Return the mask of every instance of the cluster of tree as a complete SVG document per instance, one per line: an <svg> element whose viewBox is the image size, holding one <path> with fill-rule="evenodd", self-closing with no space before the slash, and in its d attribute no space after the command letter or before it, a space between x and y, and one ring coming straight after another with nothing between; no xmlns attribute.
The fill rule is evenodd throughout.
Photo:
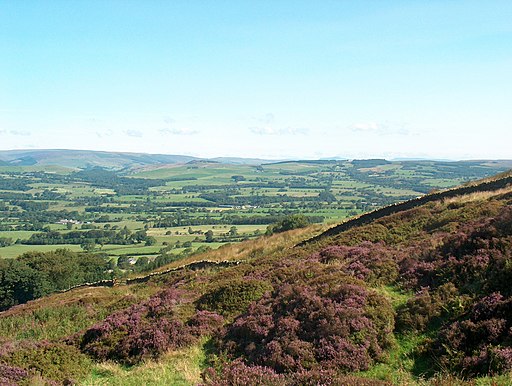
<svg viewBox="0 0 512 386"><path fill-rule="evenodd" d="M111 244L126 245L144 242L148 245L154 245L155 239L147 234L145 230L141 230L133 232L126 227L117 231L110 229L95 229L84 231L73 231L65 233L57 231L51 231L36 233L32 234L29 239L20 241L22 244L33 245L74 244L79 245L100 244L98 245Z"/></svg>
<svg viewBox="0 0 512 386"><path fill-rule="evenodd" d="M107 271L107 264L104 259L94 255L86 254L78 254L64 249L60 249L52 252L32 252L26 253L15 259L0 259L0 310L4 310L14 305L24 303L58 290L62 290L81 283L98 281L109 278Z"/></svg>
<svg viewBox="0 0 512 386"><path fill-rule="evenodd" d="M49 203L44 201L26 201L14 200L10 202L12 203L10 204L18 206L21 208L26 211L43 211L49 209Z"/></svg>
<svg viewBox="0 0 512 386"><path fill-rule="evenodd" d="M231 215L227 214L217 218L209 216L188 216L182 213L165 216L154 221L153 227L158 228L162 228L184 226L213 225L265 225L277 222L282 219L283 215L282 214L268 215L257 215L249 216ZM319 223L324 220L324 216L309 216L308 218L311 223Z"/></svg>
<svg viewBox="0 0 512 386"><path fill-rule="evenodd" d="M73 179L90 183L97 187L112 189L119 195L128 195L143 194L148 192L148 189L152 187L166 185L164 180L136 178L120 177L118 173L97 167L91 168L70 174Z"/></svg>
<svg viewBox="0 0 512 386"><path fill-rule="evenodd" d="M0 247L4 247L9 246L13 244L13 240L12 238L4 237L0 237Z"/></svg>
<svg viewBox="0 0 512 386"><path fill-rule="evenodd" d="M31 189L29 185L29 183L35 182L27 179L19 178L0 178L0 190L23 191L27 191Z"/></svg>
<svg viewBox="0 0 512 386"><path fill-rule="evenodd" d="M301 197L289 196L286 194L280 194L273 196L260 195L260 194L242 196L238 195L234 196L224 191L217 191L219 192L204 193L199 195L199 197L209 201L214 202L218 205L225 205L242 206L246 205L257 206L262 206L271 204L291 202L303 202L326 201L331 201L333 196L329 195L329 200L325 200L325 193L318 196L311 196ZM336 200L334 196L334 201Z"/></svg>
<svg viewBox="0 0 512 386"><path fill-rule="evenodd" d="M276 233L278 233L294 229L303 228L311 224L312 222L310 218L304 215L300 214L295 214L284 217L277 222L268 226L266 231L266 235L270 235Z"/></svg>

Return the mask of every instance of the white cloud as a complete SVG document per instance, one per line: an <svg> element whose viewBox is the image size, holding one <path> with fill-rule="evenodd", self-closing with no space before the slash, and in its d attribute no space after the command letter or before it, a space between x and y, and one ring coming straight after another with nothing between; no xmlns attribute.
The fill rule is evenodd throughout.
<svg viewBox="0 0 512 386"><path fill-rule="evenodd" d="M98 138L103 138L112 136L113 132L112 130L108 129L107 130L101 131L96 131L96 133L95 133Z"/></svg>
<svg viewBox="0 0 512 386"><path fill-rule="evenodd" d="M275 117L273 113L268 113L264 115L256 118L255 117L256 121L257 121L265 125L268 125L275 121Z"/></svg>
<svg viewBox="0 0 512 386"><path fill-rule="evenodd" d="M197 130L186 128L174 128L172 129L166 128L158 130L163 134L178 135L194 135L199 133L199 131Z"/></svg>
<svg viewBox="0 0 512 386"><path fill-rule="evenodd" d="M134 130L130 129L131 130L125 130L124 133L129 136L139 138L143 136L143 134L142 132L138 130Z"/></svg>
<svg viewBox="0 0 512 386"><path fill-rule="evenodd" d="M385 125L375 122L365 122L363 123L358 123L354 124L350 127L352 131L359 132L371 132L382 131L385 127Z"/></svg>
<svg viewBox="0 0 512 386"><path fill-rule="evenodd" d="M33 134L29 131L25 130L8 130L2 129L4 130L0 130L0 134L8 134L14 136L30 136Z"/></svg>
<svg viewBox="0 0 512 386"><path fill-rule="evenodd" d="M369 122L361 122L353 124L348 128L352 131L356 133L370 133L382 136L387 135L398 135L405 136L413 133L407 128L405 124L401 123L395 124L376 122L371 121Z"/></svg>
<svg viewBox="0 0 512 386"><path fill-rule="evenodd" d="M309 129L305 128L281 128L277 129L269 126L263 127L252 127L248 129L254 134L261 135L277 135L281 136L290 135L305 135L309 133Z"/></svg>
<svg viewBox="0 0 512 386"><path fill-rule="evenodd" d="M9 130L8 133L15 136L30 136L31 134L31 132L26 130Z"/></svg>

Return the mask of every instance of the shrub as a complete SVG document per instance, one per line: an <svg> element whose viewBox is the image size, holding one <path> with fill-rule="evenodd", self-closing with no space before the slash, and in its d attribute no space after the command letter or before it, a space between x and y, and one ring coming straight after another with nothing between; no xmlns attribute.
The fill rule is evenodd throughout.
<svg viewBox="0 0 512 386"><path fill-rule="evenodd" d="M431 322L442 315L451 311L452 315L457 312L456 307L462 307L462 299L458 296L458 292L455 286L451 283L444 284L432 293L427 289L423 289L412 298L408 300L406 304L398 308L396 321L398 331L424 331ZM457 310L460 312L464 308Z"/></svg>
<svg viewBox="0 0 512 386"><path fill-rule="evenodd" d="M268 226L266 231L266 235L271 235L277 233L283 232L294 229L303 228L311 224L310 219L304 215L300 214L294 214L285 217L279 221L275 223Z"/></svg>
<svg viewBox="0 0 512 386"><path fill-rule="evenodd" d="M336 245L327 247L312 256L323 263L334 263L340 265L343 272L358 279L363 280L371 284L379 285L392 283L396 280L398 273L398 268L395 257L396 253L386 247L381 243L376 243L364 242L358 246L348 247L350 246Z"/></svg>
<svg viewBox="0 0 512 386"><path fill-rule="evenodd" d="M339 385L348 386L390 386L391 384L387 382L376 380L361 378L354 376L340 374L338 371L319 369L315 370L303 371L292 374L288 377L288 385L291 386L341 386Z"/></svg>
<svg viewBox="0 0 512 386"><path fill-rule="evenodd" d="M284 284L271 295L267 294L259 301L250 305L247 314L240 316L228 328L220 343L222 348L232 354L244 357L249 364L272 367L278 373L299 371L320 365L327 368L338 368L348 371L353 371L367 369L373 361L381 358L382 350L389 345L389 341L381 338L392 334L392 317L388 322L386 331L378 331L385 323L372 318L374 312L367 313L369 306L369 292L362 287L352 284L340 284L323 296L319 290L309 286ZM392 307L381 298L382 315L392 315Z"/></svg>
<svg viewBox="0 0 512 386"><path fill-rule="evenodd" d="M212 368L209 368L201 375L206 385L217 386L243 386L250 385L273 386L282 386L285 380L284 376L278 374L268 367L258 366L247 366L240 358L228 364L224 364L220 370L216 371Z"/></svg>
<svg viewBox="0 0 512 386"><path fill-rule="evenodd" d="M4 359L10 366L14 366L18 368L15 373L20 374L36 373L47 379L53 380L62 383L71 383L85 377L90 373L92 366L91 361L74 347L56 343L46 343L36 348L24 349L15 351ZM24 372L18 369L24 369Z"/></svg>
<svg viewBox="0 0 512 386"><path fill-rule="evenodd" d="M27 380L31 374L27 370L19 367L10 366L5 364L0 363L0 384L4 386L18 386L19 382Z"/></svg>
<svg viewBox="0 0 512 386"><path fill-rule="evenodd" d="M136 364L146 357L155 358L168 349L185 346L194 340L190 330L175 314L175 307L179 302L181 294L173 289L168 289L157 294L146 301L132 306L127 309L111 315L85 332L80 342L81 350L97 359L102 360L112 359L129 364Z"/></svg>
<svg viewBox="0 0 512 386"><path fill-rule="evenodd" d="M399 262L402 281L405 287L419 289L423 287L436 288L443 284L451 282L463 293L473 294L483 293L488 294L498 291L505 295L512 295L512 290L509 284L512 279L512 234L511 228L512 220L512 208L505 208L502 213L494 217L480 219L460 227L457 233L444 237L439 246L412 256Z"/></svg>
<svg viewBox="0 0 512 386"><path fill-rule="evenodd" d="M344 375L332 369L318 369L298 372L291 374L278 374L269 367L259 366L249 366L244 364L242 360L238 359L230 363L224 363L222 367L216 371L212 368L208 368L202 375L205 385L216 386L241 386L252 385L275 386L338 386L342 385L353 386L389 386L391 383L375 380L373 380Z"/></svg>
<svg viewBox="0 0 512 386"><path fill-rule="evenodd" d="M210 335L218 331L222 326L224 322L224 318L216 313L208 311L197 311L195 315L188 320L187 325L191 334L198 337L206 335Z"/></svg>
<svg viewBox="0 0 512 386"><path fill-rule="evenodd" d="M476 302L465 319L455 321L441 329L438 337L432 344L431 349L438 358L441 365L456 373L461 373L468 376L473 376L481 374L500 373L512 369L512 298L504 298L500 293L494 293Z"/></svg>
<svg viewBox="0 0 512 386"><path fill-rule="evenodd" d="M272 286L268 283L263 281L237 279L235 280L226 282L211 289L198 299L197 305L200 310L206 310L218 313L225 316L230 316L239 314L245 311L250 303L261 298L265 292L272 290Z"/></svg>

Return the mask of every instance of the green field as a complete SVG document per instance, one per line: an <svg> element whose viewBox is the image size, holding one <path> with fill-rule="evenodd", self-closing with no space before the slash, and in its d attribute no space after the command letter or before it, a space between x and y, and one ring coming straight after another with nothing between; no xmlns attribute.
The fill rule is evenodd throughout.
<svg viewBox="0 0 512 386"><path fill-rule="evenodd" d="M0 257L12 258L28 251L47 251L65 247L75 251L87 249L102 254L108 258L149 256L153 258L163 253L181 256L201 250L256 237L264 233L268 225L287 215L299 213L308 216L312 222L335 223L352 216L397 202L420 196L433 190L447 188L467 181L485 177L506 170L512 165L506 162L475 161L455 162L415 161L390 162L383 160L355 160L351 161L294 161L255 165L236 165L205 161L194 161L184 164L148 166L116 172L98 168L81 170L55 166L0 167L0 246ZM206 240L208 230L212 235L212 239Z"/></svg>

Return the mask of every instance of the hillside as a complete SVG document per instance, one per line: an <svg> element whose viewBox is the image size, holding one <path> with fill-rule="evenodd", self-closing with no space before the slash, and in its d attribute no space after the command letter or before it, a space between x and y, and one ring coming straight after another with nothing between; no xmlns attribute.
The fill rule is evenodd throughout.
<svg viewBox="0 0 512 386"><path fill-rule="evenodd" d="M81 169L95 167L101 167L116 170L121 170L134 169L155 166L159 167L177 164L184 164L193 161L204 160L197 157L182 155L156 154L100 151L55 149L33 150L28 149L26 150L0 150L0 166L59 166L64 168L77 169ZM269 160L251 158L229 157L218 157L210 159L212 161L226 164L241 165L257 165L270 162Z"/></svg>
<svg viewBox="0 0 512 386"><path fill-rule="evenodd" d="M83 287L16 306L0 314L0 384L23 384L45 380L63 384L72 380L85 385L175 384L240 385L254 384L277 385L368 385L507 384L512 376L512 269L512 176L508 173L495 178L378 210L327 230L320 225L277 234L230 246L175 262L161 269L162 273L108 286ZM203 260L232 261L234 265L188 264Z"/></svg>
<svg viewBox="0 0 512 386"><path fill-rule="evenodd" d="M112 169L124 169L157 164L167 164L184 163L196 159L195 157L178 155L132 153L108 152L100 151L48 149L49 150L16 150L0 151L0 165L5 166L42 166L51 165L64 167L74 169L81 169L97 166Z"/></svg>

